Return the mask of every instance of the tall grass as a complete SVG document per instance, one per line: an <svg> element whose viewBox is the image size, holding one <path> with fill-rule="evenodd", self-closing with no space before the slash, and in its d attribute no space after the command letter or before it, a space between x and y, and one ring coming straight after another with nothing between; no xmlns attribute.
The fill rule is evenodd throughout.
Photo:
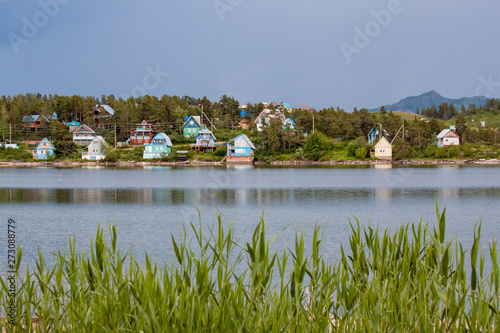
<svg viewBox="0 0 500 333"><path fill-rule="evenodd" d="M312 242L306 249L304 232L296 232L295 243L288 249L275 253L271 252L264 221L259 223L248 242L237 244L232 225L225 227L218 215L218 223L208 230L190 223L194 238L187 240L188 230L182 229L179 237L171 237L175 255L174 263L158 265L146 253L144 265L139 265L131 251L121 252L117 247L116 226L109 226L110 241L106 240L103 230L99 227L87 253L77 253L73 237L65 250L54 253L54 261L50 266L40 252L33 268L28 267L19 284L17 299L17 321L15 325L0 323L4 331L71 332L161 332L211 331L242 332L352 332L434 332L495 331L499 321L499 272L496 241L490 243L488 253L479 250L481 226L475 226L473 247L467 252L458 241L446 241L445 213L437 211L437 226L433 228L422 223L403 225L393 233L353 224L347 248L340 247L341 258L338 263L327 263L322 256L319 225L314 228ZM5 314L8 287L2 282L0 299ZM491 260L491 270L485 271L486 260Z"/></svg>

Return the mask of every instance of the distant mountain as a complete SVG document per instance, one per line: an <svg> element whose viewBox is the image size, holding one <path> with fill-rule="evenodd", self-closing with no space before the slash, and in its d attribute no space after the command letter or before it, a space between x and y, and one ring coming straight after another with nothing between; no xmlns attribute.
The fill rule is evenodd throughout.
<svg viewBox="0 0 500 333"><path fill-rule="evenodd" d="M384 106L387 111L399 111L415 113L417 108L420 110L433 105L436 107L443 103L454 104L458 109L464 104L466 108L471 104L475 104L476 106L485 105L488 99L484 96L466 97L455 99L450 99L442 96L434 90L432 90L421 95L408 97L401 100L397 103ZM369 109L369 112L377 112L381 109L380 108Z"/></svg>

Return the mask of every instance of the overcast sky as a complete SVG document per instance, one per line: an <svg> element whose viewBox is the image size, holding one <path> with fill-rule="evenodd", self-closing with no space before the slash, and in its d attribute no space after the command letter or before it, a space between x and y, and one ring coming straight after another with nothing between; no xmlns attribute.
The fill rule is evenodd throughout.
<svg viewBox="0 0 500 333"><path fill-rule="evenodd" d="M350 1L328 0L141 0L44 0L40 1L0 0L0 95L34 92L68 95L92 95L113 94L117 97L142 94L204 97L217 101L222 94L233 96L242 103L274 100L288 103L295 107L305 104L318 108L337 106L350 111L355 107L376 107L398 101L402 98L434 90L447 97L454 98L479 94L500 98L500 0L360 0Z"/></svg>

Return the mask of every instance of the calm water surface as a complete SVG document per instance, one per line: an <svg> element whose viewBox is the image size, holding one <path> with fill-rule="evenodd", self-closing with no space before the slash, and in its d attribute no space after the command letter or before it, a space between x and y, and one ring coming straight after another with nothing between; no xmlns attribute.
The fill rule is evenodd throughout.
<svg viewBox="0 0 500 333"><path fill-rule="evenodd" d="M189 221L198 222L198 209L204 226L211 226L219 212L226 223L233 222L238 236L245 240L263 215L268 227L268 236L284 230L273 247L278 248L293 244L295 229L303 227L311 232L317 222L324 230L323 255L333 261L339 258L339 245L348 241L350 222L357 218L362 225L378 225L382 228L395 228L403 223L421 220L434 225L436 219L435 204L436 195L442 208L447 207L447 236L459 239L467 249L471 247L474 224L481 219L483 240L500 239L500 168L471 166L463 167L432 166L428 167L405 167L388 169L371 167L320 167L286 168L251 167L222 168L218 167L198 168L154 167L130 168L0 168L0 225L6 226L9 217L18 222L17 239L23 247L25 263L35 256L38 247L45 253L64 248L70 235L75 235L79 249L85 250L95 233L97 224L107 226L108 221L117 224L120 247L125 248L133 247L140 259L143 251L148 251L156 261L172 261L170 232L176 233ZM6 252L6 237L0 235L0 253ZM6 270L1 263L0 271Z"/></svg>

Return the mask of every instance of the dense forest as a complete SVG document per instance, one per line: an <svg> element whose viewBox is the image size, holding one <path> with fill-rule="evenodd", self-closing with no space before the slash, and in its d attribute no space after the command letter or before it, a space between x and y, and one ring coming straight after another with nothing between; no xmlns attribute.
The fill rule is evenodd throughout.
<svg viewBox="0 0 500 333"><path fill-rule="evenodd" d="M109 119L110 125L107 130L98 129L98 133L111 141L115 134L115 125L117 141L125 141L133 129L143 120L153 124L156 132L164 132L171 136L174 142L183 142L182 126L187 115L201 115L205 122L214 126L219 134L218 139L227 141L233 133L229 130L236 129L243 118L254 119L266 106L262 103L248 103L243 113L239 101L232 97L224 95L217 101L211 101L205 97L201 98L171 96L165 95L161 97L152 96L132 97L126 99L116 98L112 95L98 97L88 96L67 96L32 94L20 94L14 97L6 96L0 97L0 134L4 138L11 136L13 141L24 141L48 136L59 145L58 150L72 149L69 143L71 139L61 122L77 121L93 126L92 112L98 104L108 105L115 110L115 116ZM415 114L397 114L383 109L376 113L369 113L367 109L355 109L351 112L336 108L329 108L314 112L298 109L286 109L283 104L273 103L267 106L285 117L293 119L296 125L297 131L283 130L283 123L277 118L272 119L262 132L256 132L253 120L249 133L263 151L274 154L278 152L297 152L306 154L311 151L336 147L336 142L355 142L355 148L369 150L370 146L366 142L366 136L373 127L381 124L388 136L402 151L414 149L421 150L434 144L436 135L443 129L454 124L462 143L475 143L494 144L497 140L497 129L493 123L483 127L471 117L486 114L491 117L495 117L499 114L500 104L499 99L491 99L483 106L472 105L457 110L454 105L445 103L421 110ZM35 133L23 127L22 118L31 115L43 115L48 121ZM315 134L314 139L306 139L305 133ZM56 113L59 121L53 121ZM319 156L309 156L315 160Z"/></svg>

